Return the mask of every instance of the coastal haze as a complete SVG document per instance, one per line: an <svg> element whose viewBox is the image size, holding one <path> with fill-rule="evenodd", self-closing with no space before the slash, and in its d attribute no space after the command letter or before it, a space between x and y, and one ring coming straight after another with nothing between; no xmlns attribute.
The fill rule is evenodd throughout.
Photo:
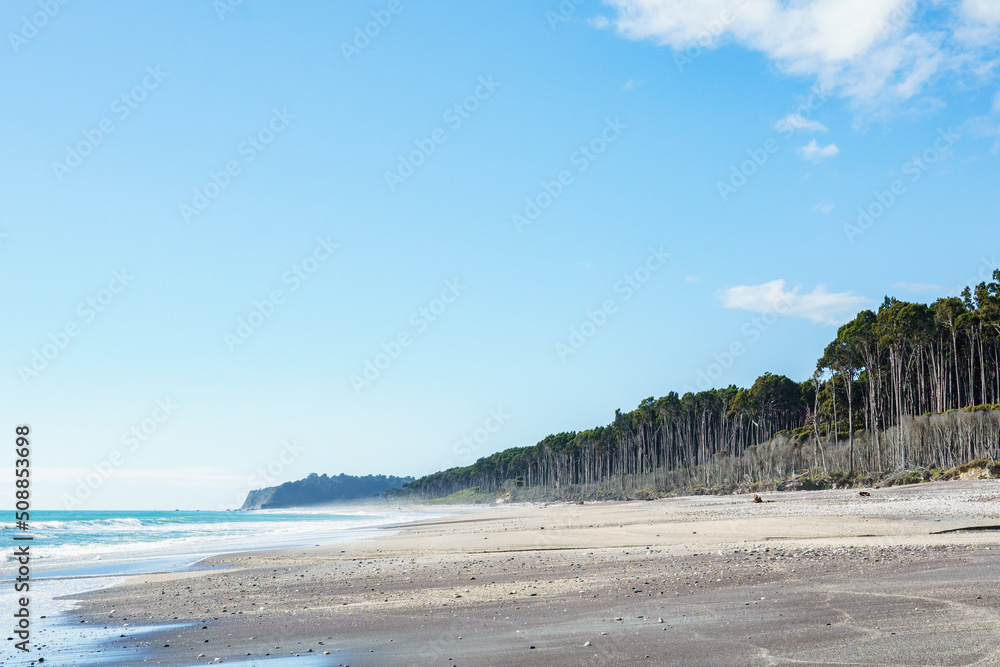
<svg viewBox="0 0 1000 667"><path fill-rule="evenodd" d="M592 428L649 397L726 385L748 386L765 370L803 381L840 324L889 295L926 303L991 277L995 258L996 160L995 10L976 2L851 4L852 16L754 10L756 3L583 2L417 5L244 2L62 4L43 10L35 0L4 3L0 80L19 100L7 106L0 253L5 364L0 396L7 420L30 423L43 443L34 454L36 507L48 509L222 509L239 507L248 491L316 474L419 476L565 431ZM500 427L473 441L493 411L506 415Z"/></svg>
<svg viewBox="0 0 1000 667"><path fill-rule="evenodd" d="M1000 276L995 218L1000 207L1000 5L982 0L571 0L498 4L220 0L83 3L66 0L13 0L0 7L3 158L0 162L1 404L7 443L0 580L8 625L2 665L286 665L991 664L997 653L1000 504Z"/></svg>
<svg viewBox="0 0 1000 667"><path fill-rule="evenodd" d="M127 631L109 643L105 654L119 660L141 655L166 665L186 665L192 654L228 655L221 645L237 645L265 665L267 657L330 656L330 664L371 665L708 665L841 664L890 665L989 664L998 658L997 527L1000 523L1000 480L930 484L883 490L866 499L854 491L788 492L759 505L746 496L696 497L641 503L518 507L416 523L397 535L366 542L234 555L205 561L208 571L138 578L114 589L74 597L83 603L70 616L77 621L106 618L109 611L143 625L189 617L197 622L144 636ZM970 529L992 524L993 532Z"/></svg>

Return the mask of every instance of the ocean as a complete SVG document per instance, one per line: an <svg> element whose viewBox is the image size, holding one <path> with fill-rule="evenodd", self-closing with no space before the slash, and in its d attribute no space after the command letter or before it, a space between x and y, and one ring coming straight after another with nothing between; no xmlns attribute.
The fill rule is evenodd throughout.
<svg viewBox="0 0 1000 667"><path fill-rule="evenodd" d="M13 641L5 641L0 650L0 665L26 664L43 654L48 664L63 664L59 657L73 665L106 664L81 658L106 639L100 629L81 630L80 626L70 626L65 614L74 604L59 597L113 585L130 575L197 568L198 561L215 554L271 548L348 542L386 533L378 527L438 516L391 506L359 505L291 510L266 510L249 512L185 511L32 511L29 531L18 530L9 511L10 521L0 522L0 536L5 554L0 565L0 586L5 610L14 609L13 579L17 574L13 536L31 535L31 608L34 646L45 645L51 649L30 658L13 648ZM2 628L6 640L10 630Z"/></svg>

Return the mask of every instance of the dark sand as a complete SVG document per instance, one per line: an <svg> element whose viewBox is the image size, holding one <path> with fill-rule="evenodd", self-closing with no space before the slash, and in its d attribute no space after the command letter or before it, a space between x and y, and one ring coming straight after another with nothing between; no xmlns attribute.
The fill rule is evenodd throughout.
<svg viewBox="0 0 1000 667"><path fill-rule="evenodd" d="M875 490L868 499L853 491L802 492L766 495L773 503L753 504L747 496L701 497L642 502L488 508L482 514L425 522L368 542L224 556L205 561L206 571L136 577L125 584L79 596L73 618L126 635L103 648L106 664L176 665L232 663L268 665L271 657L300 655L287 664L320 665L954 665L997 664L1000 654L1000 529L933 534L947 530L1000 525L1000 481L964 481ZM166 622L184 626L131 639L129 628Z"/></svg>

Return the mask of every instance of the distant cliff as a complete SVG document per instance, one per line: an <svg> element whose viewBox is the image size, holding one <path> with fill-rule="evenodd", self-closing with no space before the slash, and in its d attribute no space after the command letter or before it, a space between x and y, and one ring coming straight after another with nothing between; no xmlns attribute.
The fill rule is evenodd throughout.
<svg viewBox="0 0 1000 667"><path fill-rule="evenodd" d="M308 506L340 502L363 500L371 500L382 495L387 490L400 487L405 484L414 481L414 477L400 477L380 475L369 475L362 477L341 474L333 477L313 473L304 479L249 492L241 510L267 509Z"/></svg>

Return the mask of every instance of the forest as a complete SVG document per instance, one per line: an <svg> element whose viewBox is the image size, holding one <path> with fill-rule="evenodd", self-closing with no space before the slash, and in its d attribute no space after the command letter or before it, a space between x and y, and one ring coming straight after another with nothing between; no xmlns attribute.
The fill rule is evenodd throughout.
<svg viewBox="0 0 1000 667"><path fill-rule="evenodd" d="M730 387L645 399L631 412L616 411L612 423L588 430L550 435L531 446L512 448L479 459L474 464L429 474L405 485L393 495L435 499L458 493L507 494L526 499L634 496L703 489L748 490L763 482L804 477L859 483L899 471L924 471L923 477L980 459L1000 460L1000 270L993 272L993 280L929 304L913 303L887 297L877 311L865 310L841 327L818 359L813 376L801 381L765 372L748 388Z"/></svg>
<svg viewBox="0 0 1000 667"><path fill-rule="evenodd" d="M340 474L335 476L319 475L312 473L305 478L249 492L245 501L240 510L270 509L307 506L364 500L368 501L380 497L387 491L414 481L412 477L400 477L380 475L355 476Z"/></svg>

